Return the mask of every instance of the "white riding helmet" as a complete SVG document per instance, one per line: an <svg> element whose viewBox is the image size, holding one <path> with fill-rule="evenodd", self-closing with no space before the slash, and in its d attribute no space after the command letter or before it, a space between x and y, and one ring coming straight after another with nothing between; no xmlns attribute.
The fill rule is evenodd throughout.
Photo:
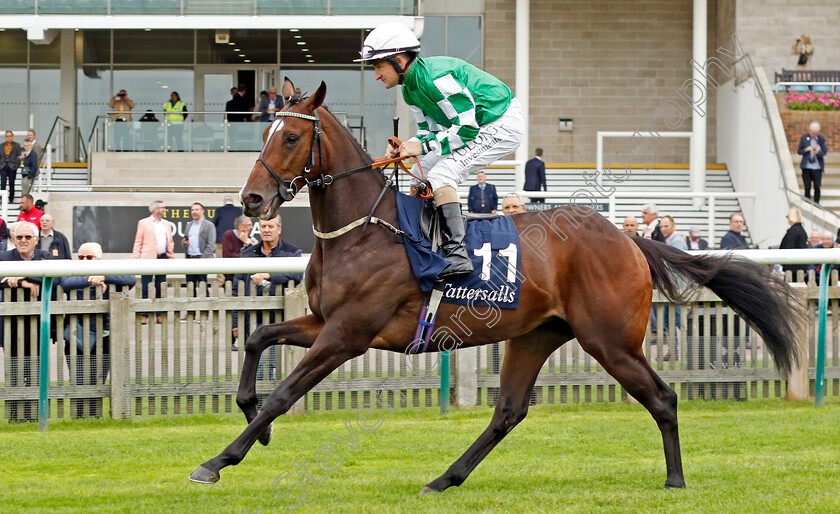
<svg viewBox="0 0 840 514"><path fill-rule="evenodd" d="M369 33L360 52L361 57L353 62L361 62L380 61L404 52L419 52L421 46L419 41L410 29L401 23L397 22L391 22L380 25Z"/></svg>

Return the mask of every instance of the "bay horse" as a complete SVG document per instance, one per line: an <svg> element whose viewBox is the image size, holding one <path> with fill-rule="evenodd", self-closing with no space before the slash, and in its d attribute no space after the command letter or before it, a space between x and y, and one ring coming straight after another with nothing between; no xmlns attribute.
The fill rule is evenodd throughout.
<svg viewBox="0 0 840 514"><path fill-rule="evenodd" d="M684 301L689 291L679 287L680 280L711 289L760 334L781 372L786 373L799 356L793 339L805 315L794 290L765 268L741 258L691 255L664 244L626 235L594 210L575 205L512 216L521 235L540 226L545 237L538 246L522 244L520 301L518 309L500 309L498 322L490 327L481 316L464 315L464 306L441 304L435 334L444 329L461 335L460 347L471 347L509 339L501 371L498 402L488 428L443 474L426 485L421 492L440 491L462 484L471 472L527 414L531 391L543 364L557 348L574 338L621 386L650 412L662 435L667 473L665 487L684 487L677 419L677 394L652 370L642 351L654 285L672 301ZM364 231L359 225L334 238L318 238L304 278L311 314L259 328L247 339L237 401L249 424L245 430L217 456L202 464L189 476L192 481L211 483L219 480L221 468L239 463L255 442L269 443L273 420L344 363L372 348L404 353L412 342L424 296L410 268L403 248L386 227L370 225ZM293 84L287 78L282 89L286 102L278 117L265 132L263 149L240 194L246 215L272 219L283 202L290 200L303 185L308 185L314 230L324 233L337 231L367 217L386 181L382 172L371 168L372 159L328 110L322 107L327 90L324 82L310 98L295 97ZM276 387L258 412L255 379L261 353L270 345L287 344L310 349L295 369ZM395 191L388 188L374 216L398 227ZM433 336L428 351L441 351L442 342Z"/></svg>

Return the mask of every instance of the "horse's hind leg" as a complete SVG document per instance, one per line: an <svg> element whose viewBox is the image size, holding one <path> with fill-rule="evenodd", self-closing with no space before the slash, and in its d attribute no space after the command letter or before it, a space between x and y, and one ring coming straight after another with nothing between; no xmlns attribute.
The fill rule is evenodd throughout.
<svg viewBox="0 0 840 514"><path fill-rule="evenodd" d="M615 378L627 392L640 402L650 413L659 427L663 440L667 475L665 487L685 487L681 458L677 417L677 395L650 367L641 350L641 342L642 334L631 334L629 330L616 327L614 331L607 327L601 325L589 332L576 329L576 335L583 349L597 360L611 376ZM637 343L627 342L639 339Z"/></svg>
<svg viewBox="0 0 840 514"><path fill-rule="evenodd" d="M312 315L308 315L279 323L261 326L248 337L245 347L245 356L241 371L237 399L237 403L249 423L257 416L256 376L259 365L260 357L266 348L273 345L283 344L308 348L312 345L323 327L323 321ZM259 441L266 446L269 442L271 433L271 426L260 436Z"/></svg>
<svg viewBox="0 0 840 514"><path fill-rule="evenodd" d="M571 337L560 338L541 329L512 340L508 344L500 375L500 390L498 400L493 417L488 427L459 459L449 467L445 473L424 487L421 493L442 491L449 487L461 485L472 471L492 450L527 414L531 392L541 367L552 352Z"/></svg>

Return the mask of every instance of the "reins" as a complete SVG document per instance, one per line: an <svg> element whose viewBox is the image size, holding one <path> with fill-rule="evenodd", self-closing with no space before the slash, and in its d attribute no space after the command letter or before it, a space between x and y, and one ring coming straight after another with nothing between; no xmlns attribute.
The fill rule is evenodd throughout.
<svg viewBox="0 0 840 514"><path fill-rule="evenodd" d="M290 181L283 179L268 163L264 157L264 153L274 135L279 129L279 124L272 129L257 159L264 166L271 176L278 184L278 191L283 201L290 201L303 188L297 186L296 182L301 179L306 187L326 187L333 184L336 180L347 177L360 172L385 167L395 162L407 174L419 180L425 180L424 172L417 157L413 157L420 172L420 178L414 174L401 162L412 157L375 158L373 164L341 172L333 175L321 173L315 180L311 180L307 177L315 163L315 147L318 146L318 163L323 163L323 139L321 135L320 120L316 109L313 115L289 111L276 112L275 117L296 117L314 122L314 133L310 149L310 156L301 174ZM402 143L393 135L388 140L397 147Z"/></svg>
<svg viewBox="0 0 840 514"><path fill-rule="evenodd" d="M310 148L310 154L301 174L290 181L283 179L265 160L264 153L272 138L278 131L282 123L275 121L258 158L270 175L278 183L278 194L285 201L291 201L302 188L296 185L299 179L309 188L330 186L337 180L365 171L386 167L391 164L395 164L393 173L387 178L384 186L367 217L359 219L337 230L328 233L320 232L313 227L314 234L321 239L333 239L361 225L364 231L371 222L378 224L390 230L397 236L405 237L417 243L401 230L381 219L372 216L388 189L393 185L398 168L417 180L424 181L426 177L416 156L385 158L376 158L372 164L330 175L323 173L323 140L320 127L320 119L316 108L313 115L289 111L282 111L275 113L275 117L294 117L312 121L314 133ZM310 180L308 176L315 164L315 148L317 144L318 150L318 161L321 165L322 171L316 179ZM420 176L413 175L402 161L413 157L418 168ZM402 143L397 137L391 136L388 140L393 147L398 148ZM417 194L422 198L427 199L431 197L431 188L426 188L424 194Z"/></svg>

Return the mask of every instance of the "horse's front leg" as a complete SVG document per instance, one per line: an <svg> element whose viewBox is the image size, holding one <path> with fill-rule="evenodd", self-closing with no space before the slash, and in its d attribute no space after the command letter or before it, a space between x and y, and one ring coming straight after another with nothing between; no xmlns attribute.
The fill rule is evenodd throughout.
<svg viewBox="0 0 840 514"><path fill-rule="evenodd" d="M245 356L241 371L237 399L237 404L246 416L246 420L251 423L257 415L256 377L260 361L260 357L267 347L274 345L283 344L306 348L310 348L323 329L324 323L322 319L310 314L280 323L262 326L258 328L248 337L245 347ZM261 444L268 444L270 436L270 429L260 437Z"/></svg>
<svg viewBox="0 0 840 514"><path fill-rule="evenodd" d="M370 345L372 334L359 337L352 341L342 338L342 329L329 330L326 326L305 356L294 370L271 394L265 402L262 409L238 438L216 457L204 463L190 475L189 479L196 482L211 483L218 481L220 477L220 470L226 466L238 464L260 436L265 432L276 417L286 412L296 401L302 397L321 381L345 362L364 353Z"/></svg>

